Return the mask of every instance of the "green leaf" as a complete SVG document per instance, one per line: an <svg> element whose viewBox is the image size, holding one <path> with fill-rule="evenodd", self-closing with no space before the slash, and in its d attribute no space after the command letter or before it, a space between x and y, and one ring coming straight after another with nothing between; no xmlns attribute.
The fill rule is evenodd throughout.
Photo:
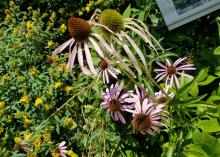
<svg viewBox="0 0 220 157"><path fill-rule="evenodd" d="M138 13L138 18L140 21L144 21L145 17L145 11L140 11L139 15Z"/></svg>
<svg viewBox="0 0 220 157"><path fill-rule="evenodd" d="M131 6L129 5L123 13L123 17L125 18L129 18L131 14Z"/></svg>
<svg viewBox="0 0 220 157"><path fill-rule="evenodd" d="M187 145L184 149L184 151L187 156L188 157L210 157L206 154L207 153L203 151L201 145L195 144L191 144Z"/></svg>
<svg viewBox="0 0 220 157"><path fill-rule="evenodd" d="M207 101L207 102L214 103L215 101L219 101L220 100L220 96L214 95L212 96L210 96Z"/></svg>
<svg viewBox="0 0 220 157"><path fill-rule="evenodd" d="M217 79L217 77L209 75L206 79L206 80L203 81L198 83L199 86L204 86L210 84L212 82L216 79Z"/></svg>
<svg viewBox="0 0 220 157"><path fill-rule="evenodd" d="M220 46L218 46L214 51L214 55L220 55Z"/></svg>
<svg viewBox="0 0 220 157"><path fill-rule="evenodd" d="M195 82L195 83L191 88L190 92L189 92L191 95L195 97L198 96L199 91L197 82Z"/></svg>
<svg viewBox="0 0 220 157"><path fill-rule="evenodd" d="M197 124L199 128L200 128L205 132L216 132L220 131L220 126L216 118L211 118L208 120L200 120L198 124Z"/></svg>
<svg viewBox="0 0 220 157"><path fill-rule="evenodd" d="M180 98L181 98L189 92L196 83L196 82L200 80L204 80L207 75L208 71L208 68L203 68L205 69L202 69L199 73L194 79L195 80L191 81L181 88L180 89L178 92L178 95L175 96L178 96Z"/></svg>

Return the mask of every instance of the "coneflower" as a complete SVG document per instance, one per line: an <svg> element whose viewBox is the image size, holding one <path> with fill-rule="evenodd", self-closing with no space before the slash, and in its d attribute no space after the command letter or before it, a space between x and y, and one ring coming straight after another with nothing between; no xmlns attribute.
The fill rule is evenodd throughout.
<svg viewBox="0 0 220 157"><path fill-rule="evenodd" d="M109 60L105 59L104 59L99 63L99 67L95 70L97 70L97 73L102 73L103 77L103 82L105 83L109 83L109 77L111 76L116 79L117 79L117 76L120 72L121 74L121 71L113 67Z"/></svg>
<svg viewBox="0 0 220 157"><path fill-rule="evenodd" d="M66 155L67 153L67 149L66 151L67 147L66 145L65 147L66 142L64 141L63 140L53 152L54 156L63 157L67 157Z"/></svg>
<svg viewBox="0 0 220 157"><path fill-rule="evenodd" d="M178 66L180 63L184 61L187 57L183 57L185 58L181 58L177 59L172 65L171 63L167 58L166 61L166 65L163 64L157 61L156 63L162 68L157 68L153 71L160 72L155 78L156 80L157 78L157 82L161 81L161 80L165 79L165 86L168 86L169 83L169 87L172 87L175 82L176 85L178 89L179 87L179 81L177 77L177 75L185 76L191 78L193 78L194 77L188 74L183 73L183 71L188 70L194 70L196 69L193 64L188 64L180 66Z"/></svg>
<svg viewBox="0 0 220 157"><path fill-rule="evenodd" d="M72 37L72 38L67 41L54 50L53 54L51 56L56 55L63 51L65 48L69 46L69 56L67 66L71 71L76 57L78 58L78 62L81 69L84 74L89 74L94 73L92 74L97 74L95 69L90 51L90 49L94 49L102 59L104 56L103 50L100 45L100 44L107 49L107 50L112 52L111 48L99 34L93 32L93 25L83 19L80 18L70 17L68 21L68 28L69 32ZM83 56L85 56L89 68L89 70L85 64L84 66L84 60Z"/></svg>
<svg viewBox="0 0 220 157"><path fill-rule="evenodd" d="M132 51L133 48L137 54L144 65L145 66L147 65L146 60L143 53L139 47L128 33L130 32L135 34L148 44L148 45L156 50L153 45L151 39L152 35L150 34L146 25L142 22L138 20L131 18L124 18L120 13L115 10L111 9L106 9L99 14L99 19L98 23L94 23L94 25L96 25L101 26L104 31L102 32L109 32L106 34L112 34L112 38L114 42L122 46L124 50L139 74L143 73L142 72L141 68L135 56Z"/></svg>
<svg viewBox="0 0 220 157"><path fill-rule="evenodd" d="M103 102L101 104L102 107L106 109L114 121L121 121L124 125L126 122L126 120L124 118L124 117L121 112L122 111L132 112L132 110L131 109L135 108L134 107L130 102L129 96L130 98L130 92L122 93L123 85L124 84L120 84L116 83L115 85L111 85L111 87L106 89L105 92L102 93L103 98Z"/></svg>
<svg viewBox="0 0 220 157"><path fill-rule="evenodd" d="M133 112L133 119L131 123L132 124L135 131L140 132L140 133L145 135L146 134L154 135L158 133L160 129L160 127L165 126L165 127L167 126L162 123L162 120L164 120L166 116L163 112L164 112L164 105L162 104L157 105L151 100L147 98L146 98L142 101L141 102L139 98L135 103L135 109Z"/></svg>

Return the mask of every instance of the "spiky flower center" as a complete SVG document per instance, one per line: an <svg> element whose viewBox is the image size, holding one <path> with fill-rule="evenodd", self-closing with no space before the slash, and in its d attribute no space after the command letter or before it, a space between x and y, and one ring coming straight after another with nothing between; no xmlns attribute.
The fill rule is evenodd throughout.
<svg viewBox="0 0 220 157"><path fill-rule="evenodd" d="M119 111L121 108L121 104L119 100L118 99L114 99L109 102L109 107L110 111L114 111L112 112Z"/></svg>
<svg viewBox="0 0 220 157"><path fill-rule="evenodd" d="M152 122L149 116L145 114L141 113L142 114L137 114L132 121L133 122L131 122L135 130L140 132L144 132L150 128L152 124Z"/></svg>
<svg viewBox="0 0 220 157"><path fill-rule="evenodd" d="M168 99L164 96L162 96L157 99L158 104L162 104L166 102L167 100Z"/></svg>
<svg viewBox="0 0 220 157"><path fill-rule="evenodd" d="M88 38L91 34L92 33L91 26L88 22L83 19L80 18L70 17L68 21L68 29L70 34L76 41L80 41L88 39Z"/></svg>
<svg viewBox="0 0 220 157"><path fill-rule="evenodd" d="M99 66L103 72L105 70L108 68L108 63L104 60L102 60L99 65Z"/></svg>
<svg viewBox="0 0 220 157"><path fill-rule="evenodd" d="M168 74L171 75L176 73L176 67L172 66L169 66L167 69Z"/></svg>
<svg viewBox="0 0 220 157"><path fill-rule="evenodd" d="M116 33L121 31L122 29L123 31L123 24L124 24L122 15L118 12L115 10L111 9L107 9L105 10L100 14L99 23L100 23L104 25L114 32Z"/></svg>

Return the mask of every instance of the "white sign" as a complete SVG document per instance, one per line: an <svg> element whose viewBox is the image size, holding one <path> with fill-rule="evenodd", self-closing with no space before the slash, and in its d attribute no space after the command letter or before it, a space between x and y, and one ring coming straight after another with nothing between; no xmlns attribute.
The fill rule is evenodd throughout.
<svg viewBox="0 0 220 157"><path fill-rule="evenodd" d="M196 19L200 17L210 13L216 10L220 9L220 0L156 0L159 7L161 11L169 30L171 30L180 26Z"/></svg>

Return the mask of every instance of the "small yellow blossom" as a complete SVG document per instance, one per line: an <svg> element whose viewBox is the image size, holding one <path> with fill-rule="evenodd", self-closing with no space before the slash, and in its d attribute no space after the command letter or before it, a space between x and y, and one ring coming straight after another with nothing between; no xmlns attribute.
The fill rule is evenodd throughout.
<svg viewBox="0 0 220 157"><path fill-rule="evenodd" d="M26 26L28 30L32 30L34 27L33 22L29 21L27 21Z"/></svg>
<svg viewBox="0 0 220 157"><path fill-rule="evenodd" d="M73 91L73 87L71 86L66 86L65 89L65 90L68 94L72 89Z"/></svg>
<svg viewBox="0 0 220 157"><path fill-rule="evenodd" d="M4 104L6 104L2 101L0 101L0 118L3 114L4 112L4 108L3 110L4 107Z"/></svg>
<svg viewBox="0 0 220 157"><path fill-rule="evenodd" d="M38 157L37 153L35 152L31 152L31 151L27 153L27 157Z"/></svg>
<svg viewBox="0 0 220 157"><path fill-rule="evenodd" d="M32 121L25 116L24 120L23 124L24 122L24 127L27 127L31 122Z"/></svg>
<svg viewBox="0 0 220 157"><path fill-rule="evenodd" d="M19 81L24 81L25 79L25 77L23 76L18 76L17 79Z"/></svg>
<svg viewBox="0 0 220 157"><path fill-rule="evenodd" d="M71 157L77 157L79 156L72 151L73 150L68 150L67 153L68 156Z"/></svg>
<svg viewBox="0 0 220 157"><path fill-rule="evenodd" d="M24 135L24 140L26 140L30 139L30 138L32 134L27 132L25 132Z"/></svg>
<svg viewBox="0 0 220 157"><path fill-rule="evenodd" d="M67 29L67 26L64 24L62 24L59 29L62 33L65 33Z"/></svg>
<svg viewBox="0 0 220 157"><path fill-rule="evenodd" d="M27 33L26 35L25 33L25 38L28 39L32 39L33 37L33 33Z"/></svg>
<svg viewBox="0 0 220 157"><path fill-rule="evenodd" d="M48 29L52 28L54 25L54 23L50 22L48 22Z"/></svg>
<svg viewBox="0 0 220 157"><path fill-rule="evenodd" d="M49 48L55 45L56 44L52 41L48 41L48 46Z"/></svg>
<svg viewBox="0 0 220 157"><path fill-rule="evenodd" d="M14 28L12 33L13 33L14 36L18 34L19 33L19 29L18 28Z"/></svg>
<svg viewBox="0 0 220 157"><path fill-rule="evenodd" d="M85 9L87 12L87 13L90 12L90 7L87 6Z"/></svg>
<svg viewBox="0 0 220 157"><path fill-rule="evenodd" d="M50 143L51 141L51 134L49 133L43 133L42 136L43 137L45 142Z"/></svg>
<svg viewBox="0 0 220 157"><path fill-rule="evenodd" d="M55 82L54 87L56 89L61 87L62 83L63 82Z"/></svg>
<svg viewBox="0 0 220 157"><path fill-rule="evenodd" d="M79 13L79 16L82 16L83 14L83 12L81 10Z"/></svg>
<svg viewBox="0 0 220 157"><path fill-rule="evenodd" d="M45 104L44 108L45 106L45 110L47 110L47 112L50 108L50 105L49 104Z"/></svg>
<svg viewBox="0 0 220 157"><path fill-rule="evenodd" d="M29 103L31 99L30 98L29 96L23 96L19 101L21 102L19 103L25 104Z"/></svg>
<svg viewBox="0 0 220 157"><path fill-rule="evenodd" d="M41 103L42 105L43 99L41 98L37 98L35 101L35 106L38 107Z"/></svg>
<svg viewBox="0 0 220 157"><path fill-rule="evenodd" d="M31 68L28 70L29 74L33 76L37 74L38 71L37 68L33 67L34 68Z"/></svg>
<svg viewBox="0 0 220 157"><path fill-rule="evenodd" d="M5 104L5 102L4 101L0 101L0 108L3 108Z"/></svg>
<svg viewBox="0 0 220 157"><path fill-rule="evenodd" d="M17 137L15 137L14 140L15 143L19 143L23 140L21 138Z"/></svg>
<svg viewBox="0 0 220 157"><path fill-rule="evenodd" d="M26 21L27 17L25 14L22 18L23 18L24 21L25 19Z"/></svg>
<svg viewBox="0 0 220 157"><path fill-rule="evenodd" d="M41 137L35 137L34 142L33 140L33 145L34 145L36 150L39 150L40 146L41 146L42 142L40 138Z"/></svg>

